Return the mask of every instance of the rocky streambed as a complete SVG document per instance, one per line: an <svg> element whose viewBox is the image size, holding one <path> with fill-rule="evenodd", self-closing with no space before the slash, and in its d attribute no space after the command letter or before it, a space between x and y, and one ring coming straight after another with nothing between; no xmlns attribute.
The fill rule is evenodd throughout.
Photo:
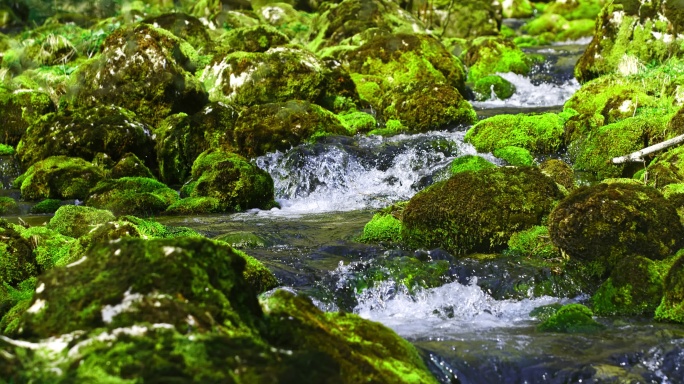
<svg viewBox="0 0 684 384"><path fill-rule="evenodd" d="M72 0L57 4L28 0L0 5L0 109L4 121L0 133L0 382L359 382L528 383L621 382L675 383L684 381L684 234L679 146L670 147L632 163L612 164L611 159L681 135L682 78L680 5L663 1L410 1L368 0L83 2Z"/></svg>

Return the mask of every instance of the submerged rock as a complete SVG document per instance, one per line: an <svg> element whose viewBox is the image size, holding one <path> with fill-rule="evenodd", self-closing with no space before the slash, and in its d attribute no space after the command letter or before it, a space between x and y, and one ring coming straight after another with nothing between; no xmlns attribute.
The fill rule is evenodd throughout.
<svg viewBox="0 0 684 384"><path fill-rule="evenodd" d="M576 333L593 332L600 331L606 327L593 319L593 312L588 308L581 304L568 304L559 309L556 313L545 320L537 327L539 331L550 332Z"/></svg>
<svg viewBox="0 0 684 384"><path fill-rule="evenodd" d="M503 249L512 234L541 223L542 218L549 214L556 201L563 197L553 180L542 174L537 168L528 167L508 168L485 169L475 172L463 172L453 175L450 179L435 184L420 192L410 200L403 214L403 228L402 235L406 242L414 247L443 248L455 254L461 255L473 252L495 252Z"/></svg>

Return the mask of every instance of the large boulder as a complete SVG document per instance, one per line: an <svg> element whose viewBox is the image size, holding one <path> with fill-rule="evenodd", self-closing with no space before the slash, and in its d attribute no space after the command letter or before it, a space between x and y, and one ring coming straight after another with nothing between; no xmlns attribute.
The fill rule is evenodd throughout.
<svg viewBox="0 0 684 384"><path fill-rule="evenodd" d="M543 218L548 215L556 202L563 197L554 181L541 173L538 168L531 167L507 168L483 169L476 172L469 171L457 173L447 180L433 185L422 191L412 198L404 210L403 219L402 238L413 247L431 248L440 247L452 253L461 255L471 252L494 252L502 250L513 233L541 224Z"/></svg>
<svg viewBox="0 0 684 384"><path fill-rule="evenodd" d="M156 169L154 153L154 143L150 126L141 122L135 114L128 110L113 106L98 106L98 107L69 110L62 110L56 113L46 115L29 127L26 134L17 147L17 156L26 167L40 160L53 156L61 155L81 158L88 161L93 161L98 153L104 153L115 162L121 159L126 153L133 153L150 168Z"/></svg>
<svg viewBox="0 0 684 384"><path fill-rule="evenodd" d="M192 74L201 65L199 54L190 44L167 31L147 24L136 24L115 30L104 42L101 54L82 64L73 75L69 99L76 106L92 107L111 104L134 111L145 123L155 126L164 118L177 112L194 113L200 110L208 100L207 96L201 84Z"/></svg>
<svg viewBox="0 0 684 384"><path fill-rule="evenodd" d="M24 135L28 127L42 116L46 114L54 111L54 106L50 98L46 93L35 91L23 90L19 92L12 92L6 89L0 88L0 110L2 110L3 122L0 126L0 143L13 146L16 146Z"/></svg>
<svg viewBox="0 0 684 384"><path fill-rule="evenodd" d="M570 257L594 265L600 275L608 276L621 259L631 256L641 256L654 260L661 260L671 255L684 245L684 231L674 206L670 203L655 189L635 183L602 183L589 187L582 187L575 190L565 199L559 203L549 217L549 230L553 242Z"/></svg>
<svg viewBox="0 0 684 384"><path fill-rule="evenodd" d="M142 216L151 216L161 213L178 200L178 193L164 184L154 179L143 177L124 177L120 178L101 181L91 189L85 202L87 206L108 210L117 215L123 215L130 214Z"/></svg>

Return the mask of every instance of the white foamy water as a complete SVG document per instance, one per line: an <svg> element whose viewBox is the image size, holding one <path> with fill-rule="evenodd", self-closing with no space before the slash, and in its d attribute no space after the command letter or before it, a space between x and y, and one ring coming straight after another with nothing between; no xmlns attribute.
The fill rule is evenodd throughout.
<svg viewBox="0 0 684 384"><path fill-rule="evenodd" d="M358 306L353 311L365 318L382 323L394 330L403 337L412 338L422 338L437 335L444 337L470 331L529 324L531 311L540 306L556 303L566 303L570 300L546 296L532 299L516 300L495 300L473 282L467 286L457 282L449 283L437 288L420 290L411 295L403 286L390 281L385 281L377 286L363 291L357 295Z"/></svg>
<svg viewBox="0 0 684 384"><path fill-rule="evenodd" d="M561 106L581 87L575 78L561 85L546 83L534 85L528 77L509 72L496 74L512 83L516 88L516 92L509 99L503 100L494 98L483 102L472 102L473 106L480 108L513 107L542 107Z"/></svg>
<svg viewBox="0 0 684 384"><path fill-rule="evenodd" d="M384 207L395 202L407 200L424 187L447 176L447 169L454 158L466 155L477 155L499 165L499 160L489 154L478 154L472 145L463 142L464 132L450 132L443 131L412 135L401 135L385 138L378 136L356 136L352 143L310 144L299 146L287 152L276 152L257 158L257 165L270 173L274 180L276 200L280 203L282 208L261 214L299 214L319 212L345 211Z"/></svg>

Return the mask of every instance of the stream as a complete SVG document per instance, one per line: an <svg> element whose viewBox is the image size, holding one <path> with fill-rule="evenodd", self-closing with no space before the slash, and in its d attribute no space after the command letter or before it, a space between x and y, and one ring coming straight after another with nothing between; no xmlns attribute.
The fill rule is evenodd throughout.
<svg viewBox="0 0 684 384"><path fill-rule="evenodd" d="M536 330L538 320L530 316L530 311L544 305L586 301L587 297L580 294L572 297L510 297L506 284L515 279L532 278L527 271L504 268L493 262L483 266L477 262L458 260L441 250L405 250L381 244L365 244L355 241L375 212L391 204L407 200L420 190L447 177L450 162L459 156L478 155L497 165L504 163L490 154L478 154L472 146L462 141L467 127L452 127L444 131L389 137L328 137L314 144L304 144L285 152L271 153L255 161L273 177L280 207L267 211L254 210L238 214L156 218L164 224L190 227L212 238L242 238L235 245L260 260L273 271L285 289L310 296L318 307L326 311L347 311L384 324L418 347L433 372L442 383L593 383L601 382L684 383L684 326L656 323L640 318L598 318L606 327L605 331L589 334L542 333ZM560 111L564 102L580 87L572 75L573 65L589 41L528 50L546 56L548 61L537 66L528 78L510 73L501 75L516 86L517 93L508 101L492 100L473 103L480 118L506 113ZM440 287L410 289L390 279L363 289L358 286L362 273L373 268L383 269L381 261L397 259L406 256L429 260L446 260L449 264L448 276ZM36 216L27 219L40 224L46 217ZM7 189L8 180L1 180Z"/></svg>

